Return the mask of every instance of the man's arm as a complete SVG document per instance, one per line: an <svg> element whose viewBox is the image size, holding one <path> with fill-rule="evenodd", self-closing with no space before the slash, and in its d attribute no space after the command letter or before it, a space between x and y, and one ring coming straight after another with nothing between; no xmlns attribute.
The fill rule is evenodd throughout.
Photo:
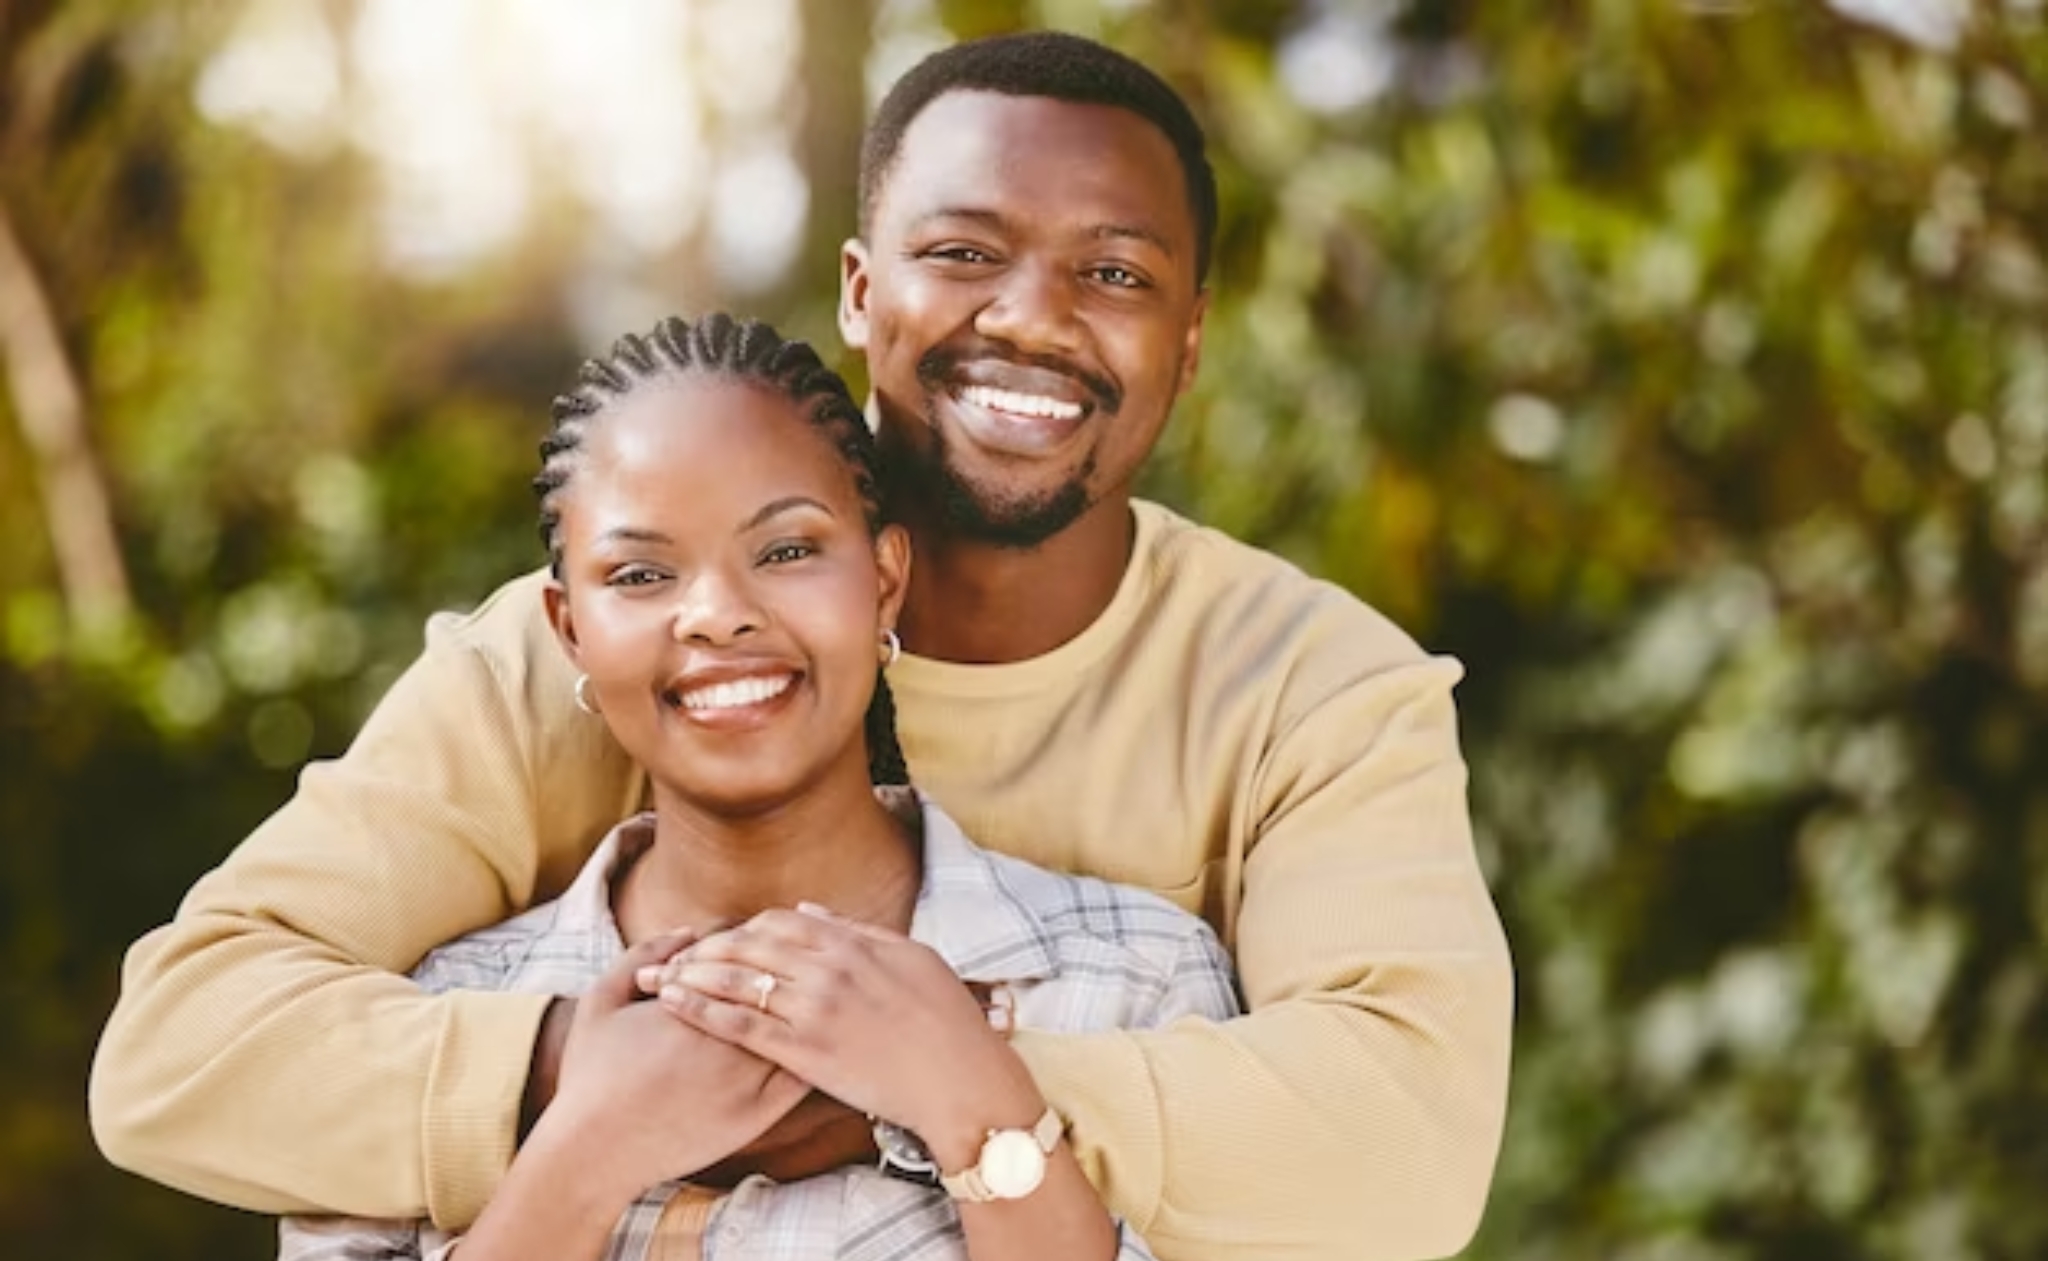
<svg viewBox="0 0 2048 1261"><path fill-rule="evenodd" d="M95 1136L112 1162L193 1193L262 1211L326 1211L381 1218L432 1216L450 1225L470 1221L507 1165L544 996L464 993L429 997L401 976L433 946L498 920L571 874L597 838L637 803L640 779L599 721L572 708L569 669L548 634L535 576L506 586L471 617L431 622L426 652L393 687L343 758L307 769L295 796L189 893L173 922L138 941L124 965L122 994L96 1055L89 1096Z"/></svg>
<svg viewBox="0 0 2048 1261"><path fill-rule="evenodd" d="M1390 669L1342 689L1278 733L1247 807L1260 822L1236 921L1237 962L1251 1015L1219 1025L1184 1022L1162 1031L1061 1036L1020 1030L1014 1041L1049 1100L1071 1120L1075 1148L1112 1209L1137 1224L1162 1259L1196 1261L1242 1257L1383 1261L1452 1255L1471 1239L1485 1202L1505 1116L1513 983L1505 939L1474 858L1451 695L1457 667L1442 661Z"/></svg>

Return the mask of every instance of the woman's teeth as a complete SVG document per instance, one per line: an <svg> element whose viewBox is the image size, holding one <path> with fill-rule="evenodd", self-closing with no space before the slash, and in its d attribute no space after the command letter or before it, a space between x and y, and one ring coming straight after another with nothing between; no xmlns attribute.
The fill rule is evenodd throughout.
<svg viewBox="0 0 2048 1261"><path fill-rule="evenodd" d="M680 700L684 709L696 711L733 708L760 703L781 694L791 686L794 677L785 675L768 678L747 678L712 684L683 693Z"/></svg>

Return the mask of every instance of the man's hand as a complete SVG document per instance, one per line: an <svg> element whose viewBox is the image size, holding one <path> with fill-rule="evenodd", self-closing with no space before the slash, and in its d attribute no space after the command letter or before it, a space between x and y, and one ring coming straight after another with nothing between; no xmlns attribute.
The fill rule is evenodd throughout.
<svg viewBox="0 0 2048 1261"><path fill-rule="evenodd" d="M576 1015L577 999L567 996L557 996L552 1000L537 1031L519 1117L518 1138L522 1143L554 1097L561 1070L561 1062Z"/></svg>

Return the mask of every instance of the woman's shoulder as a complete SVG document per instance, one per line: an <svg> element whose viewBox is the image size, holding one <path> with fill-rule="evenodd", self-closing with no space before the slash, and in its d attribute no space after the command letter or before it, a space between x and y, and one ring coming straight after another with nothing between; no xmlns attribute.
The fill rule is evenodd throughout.
<svg viewBox="0 0 2048 1261"><path fill-rule="evenodd" d="M1152 891L1090 876L1058 871L979 846L929 797L925 800L927 880L932 896L991 901L1035 925L1036 933L1055 955L1084 942L1110 947L1169 968L1193 945L1214 942L1214 933L1203 920Z"/></svg>

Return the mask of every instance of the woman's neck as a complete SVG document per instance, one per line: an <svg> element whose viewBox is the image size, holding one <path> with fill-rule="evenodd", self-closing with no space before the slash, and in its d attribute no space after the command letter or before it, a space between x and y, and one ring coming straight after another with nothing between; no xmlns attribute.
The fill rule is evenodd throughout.
<svg viewBox="0 0 2048 1261"><path fill-rule="evenodd" d="M865 783L814 790L795 802L743 819L720 818L695 807L655 784L655 837L651 847L613 889L614 916L628 945L681 927L703 933L746 920L763 910L810 901L857 920L907 932L920 884L921 857L910 823L882 803Z"/></svg>

